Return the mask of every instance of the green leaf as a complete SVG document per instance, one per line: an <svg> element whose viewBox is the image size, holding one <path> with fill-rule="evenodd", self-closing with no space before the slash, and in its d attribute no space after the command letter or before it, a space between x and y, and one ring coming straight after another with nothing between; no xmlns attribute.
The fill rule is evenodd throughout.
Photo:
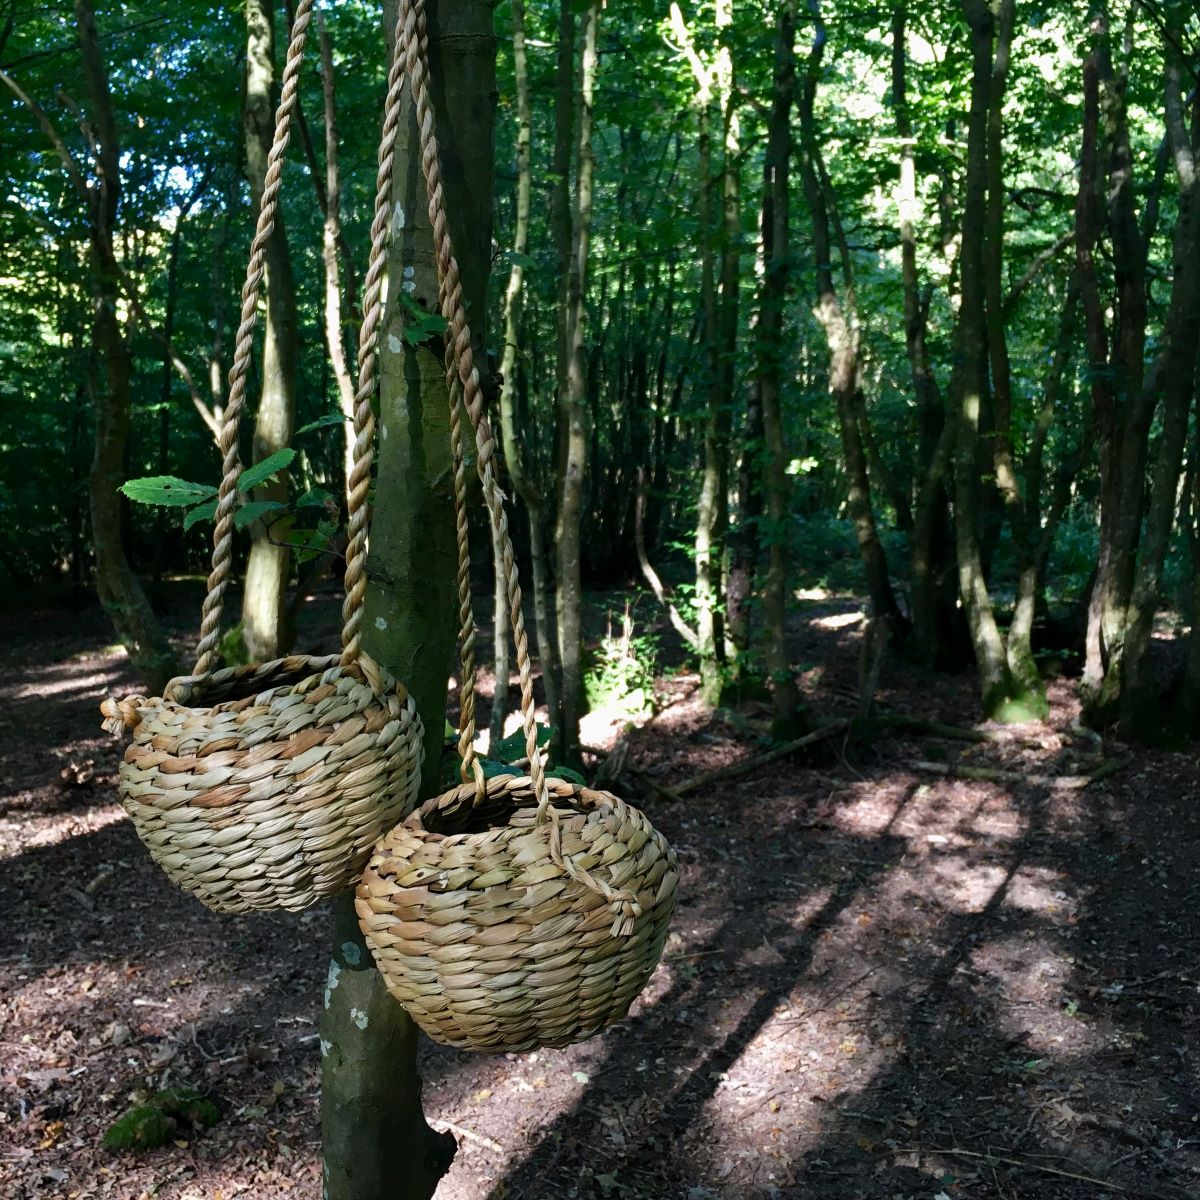
<svg viewBox="0 0 1200 1200"><path fill-rule="evenodd" d="M498 776L513 775L519 774L519 770L507 763L487 758L479 760L483 770L485 778L490 779Z"/></svg>
<svg viewBox="0 0 1200 1200"><path fill-rule="evenodd" d="M558 778L579 786L586 786L586 781L582 775L570 768L563 766L556 766L546 772L547 778Z"/></svg>
<svg viewBox="0 0 1200 1200"><path fill-rule="evenodd" d="M505 762L509 762L526 757L525 731L520 729L499 742L491 753L494 757ZM539 748L545 746L552 738L554 731L553 727L546 726L539 724L537 728L537 744Z"/></svg>
<svg viewBox="0 0 1200 1200"><path fill-rule="evenodd" d="M234 519L235 527L240 530L244 529L254 521L269 513L284 510L288 507L279 501L254 501L243 505L235 512Z"/></svg>
<svg viewBox="0 0 1200 1200"><path fill-rule="evenodd" d="M313 488L299 497L296 502L296 508L311 507L323 507L333 499L332 494L322 488Z"/></svg>
<svg viewBox="0 0 1200 1200"><path fill-rule="evenodd" d="M217 488L208 485L193 483L171 476L155 476L129 480L118 489L131 501L143 504L173 507L188 507L207 500L217 494Z"/></svg>
<svg viewBox="0 0 1200 1200"><path fill-rule="evenodd" d="M237 482L238 490L249 491L265 482L288 466L296 456L294 448L286 447L279 450L242 472Z"/></svg>
<svg viewBox="0 0 1200 1200"><path fill-rule="evenodd" d="M348 418L342 413L330 413L306 424L296 431L295 436L300 436L318 429L331 426L342 425Z"/></svg>
<svg viewBox="0 0 1200 1200"><path fill-rule="evenodd" d="M195 508L185 515L183 525L185 531L189 530L199 522L214 519L217 507L217 499L215 498Z"/></svg>
<svg viewBox="0 0 1200 1200"><path fill-rule="evenodd" d="M321 520L316 530L298 530L289 532L285 539L289 544L297 548L297 562L302 564L309 561L326 548L337 530L337 524L331 521Z"/></svg>
<svg viewBox="0 0 1200 1200"><path fill-rule="evenodd" d="M517 265L521 266L523 270L530 270L535 269L537 265L536 261L532 256L509 249L504 252L501 257L511 265Z"/></svg>

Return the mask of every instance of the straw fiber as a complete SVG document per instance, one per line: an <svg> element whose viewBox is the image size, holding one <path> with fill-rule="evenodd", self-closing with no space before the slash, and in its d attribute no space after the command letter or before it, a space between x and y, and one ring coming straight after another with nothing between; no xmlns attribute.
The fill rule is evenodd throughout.
<svg viewBox="0 0 1200 1200"><path fill-rule="evenodd" d="M554 826L538 819L538 798L529 777L503 776L490 779L482 802L470 782L423 804L380 843L363 874L355 898L360 924L389 990L425 1032L439 1042L470 1050L514 1051L579 1042L620 1018L647 982L660 956L674 904L678 873L674 852L641 812L607 792L589 790L558 779L547 779L564 857L583 872L593 873L634 898L630 923L615 932L611 901L552 862L550 843Z"/></svg>
<svg viewBox="0 0 1200 1200"><path fill-rule="evenodd" d="M262 665L173 680L164 698L129 697L103 706L111 728L132 725L134 732L120 767L120 798L145 846L172 880L214 910L300 909L353 886L379 836L413 807L420 776L422 727L411 696L368 660L342 667L336 656L322 659L297 656Z"/></svg>

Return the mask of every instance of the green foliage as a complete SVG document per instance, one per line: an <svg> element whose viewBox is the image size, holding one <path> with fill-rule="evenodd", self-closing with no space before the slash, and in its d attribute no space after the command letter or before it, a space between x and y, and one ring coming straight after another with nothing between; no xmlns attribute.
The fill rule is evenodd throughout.
<svg viewBox="0 0 1200 1200"><path fill-rule="evenodd" d="M219 652L225 667L233 667L245 665L250 662L250 655L245 641L243 624L239 622L223 633L219 643Z"/></svg>
<svg viewBox="0 0 1200 1200"><path fill-rule="evenodd" d="M526 771L527 767L515 765L527 759L525 734L523 729L519 729L497 743L488 756L479 759L485 778L492 778L505 775L517 775ZM442 776L444 786L451 787L461 782L461 758L456 751L446 755L443 764ZM546 774L548 778L562 778L583 787L586 782L575 770L562 766L555 766L547 769ZM538 748L545 748L553 738L555 731L553 727L538 723L536 727ZM457 732L447 722L447 737L454 744L457 740Z"/></svg>
<svg viewBox="0 0 1200 1200"><path fill-rule="evenodd" d="M238 477L237 486L240 491L248 492L272 479L291 464L296 456L296 450L290 447L284 447L243 471Z"/></svg>
<svg viewBox="0 0 1200 1200"><path fill-rule="evenodd" d="M635 635L631 614L627 605L623 615L620 634L614 635L610 621L607 633L589 654L584 679L584 684L589 706L594 709L616 709L631 717L642 716L654 710L654 681L657 670L658 638L653 634Z"/></svg>
<svg viewBox="0 0 1200 1200"><path fill-rule="evenodd" d="M150 1098L146 1104L134 1107L121 1116L105 1133L102 1145L113 1152L127 1151L138 1152L163 1146L172 1140L178 1133L209 1128L219 1122L220 1114L216 1105L201 1092L193 1088L180 1087L161 1091Z"/></svg>
<svg viewBox="0 0 1200 1200"><path fill-rule="evenodd" d="M193 483L170 476L155 476L128 480L119 489L125 496L136 503L169 507L189 507L216 495L217 489L213 486Z"/></svg>

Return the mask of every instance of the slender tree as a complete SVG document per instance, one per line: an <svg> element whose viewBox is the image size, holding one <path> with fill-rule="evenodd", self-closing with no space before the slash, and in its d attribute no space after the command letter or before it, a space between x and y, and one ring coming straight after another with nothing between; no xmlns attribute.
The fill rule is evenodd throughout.
<svg viewBox="0 0 1200 1200"><path fill-rule="evenodd" d="M260 393L253 439L252 461L259 462L290 444L294 427L299 343L295 290L287 237L281 212L267 246L264 285L266 300ZM253 522L243 601L243 634L249 657L255 661L269 660L287 652L295 635L288 622L287 589L291 558L289 545L271 535L266 522ZM246 0L247 55L243 117L247 168L253 211L257 211L264 186L273 128L275 73L275 25L273 0ZM255 499L285 503L289 492L286 472L256 490Z"/></svg>

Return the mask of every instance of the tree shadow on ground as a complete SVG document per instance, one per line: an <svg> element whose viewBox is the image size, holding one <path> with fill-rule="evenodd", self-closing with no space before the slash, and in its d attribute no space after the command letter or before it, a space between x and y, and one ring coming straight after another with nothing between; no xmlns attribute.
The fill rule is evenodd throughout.
<svg viewBox="0 0 1200 1200"><path fill-rule="evenodd" d="M889 817L877 811L870 833L852 839L833 822L792 822L770 838L749 810L770 808L777 795L739 801L725 792L705 802L726 806L733 829L728 860L714 866L705 850L694 870L720 873L719 904L733 916L670 952L677 962L695 954L696 977L685 981L673 966L671 987L603 1041L588 1086L491 1188L490 1200L556 1197L602 1200L691 1200L759 1196L810 1200L983 1194L1056 1200L1088 1200L1112 1188L1161 1200L1193 1194L1196 1104L1185 1072L1164 1080L1158 1065L1187 1042L1178 987L1174 1006L1125 1021L1097 1009L1085 984L1106 961L1149 976L1164 960L1154 935L1130 952L1129 926L1146 918L1136 870L1121 897L1106 887L1109 864L1095 852L1100 811L1117 841L1126 838L1099 792L1077 801L1025 784L964 805L955 784L916 787L877 771L856 788L902 795ZM685 932L694 915L685 907L676 925Z"/></svg>

